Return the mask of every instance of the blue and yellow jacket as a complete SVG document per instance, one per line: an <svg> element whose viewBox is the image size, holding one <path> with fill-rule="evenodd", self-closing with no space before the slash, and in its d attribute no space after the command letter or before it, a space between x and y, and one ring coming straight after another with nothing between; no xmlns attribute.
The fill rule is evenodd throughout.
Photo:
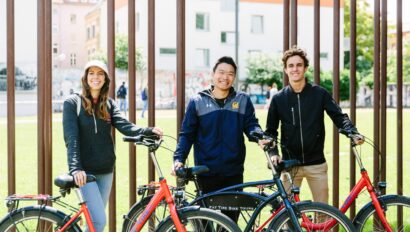
<svg viewBox="0 0 410 232"><path fill-rule="evenodd" d="M182 125L179 140L174 156L174 161L178 161L184 163L193 144L195 165L206 165L211 171L203 175L214 176L230 176L242 174L244 170L244 163L246 152L243 133L245 133L250 141L258 141L250 133L254 131L263 132L255 115L255 109L248 95L242 92L235 92L232 87L228 96L222 109L218 104L212 94L212 89L210 89L200 92L190 99Z"/></svg>

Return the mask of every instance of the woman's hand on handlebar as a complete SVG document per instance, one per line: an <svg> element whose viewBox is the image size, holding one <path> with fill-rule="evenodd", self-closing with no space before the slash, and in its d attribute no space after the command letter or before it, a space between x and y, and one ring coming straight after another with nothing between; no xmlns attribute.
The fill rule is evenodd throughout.
<svg viewBox="0 0 410 232"><path fill-rule="evenodd" d="M76 170L78 171L74 171L72 175L73 175L74 179L76 185L80 187L84 186L87 183L87 179L86 172L81 170Z"/></svg>
<svg viewBox="0 0 410 232"><path fill-rule="evenodd" d="M264 150L266 145L269 145L267 144L271 143L271 147L275 147L275 142L271 140L267 139L262 139L258 140L258 143L260 147Z"/></svg>
<svg viewBox="0 0 410 232"><path fill-rule="evenodd" d="M171 174L172 176L176 176L176 172L175 171L180 168L184 166L185 165L181 162L177 161L175 162L174 163L174 164L171 170Z"/></svg>
<svg viewBox="0 0 410 232"><path fill-rule="evenodd" d="M280 163L282 162L282 157L278 155L272 155L270 158L274 166L276 166Z"/></svg>

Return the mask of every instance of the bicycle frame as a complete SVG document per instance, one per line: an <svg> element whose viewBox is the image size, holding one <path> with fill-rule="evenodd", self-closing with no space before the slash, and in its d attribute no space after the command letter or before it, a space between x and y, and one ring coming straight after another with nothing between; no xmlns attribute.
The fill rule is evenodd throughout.
<svg viewBox="0 0 410 232"><path fill-rule="evenodd" d="M180 221L174 200L167 183L165 178L164 178L153 150L149 147L149 153L157 172L159 175L159 188L137 221L132 228L131 231L139 232L144 226L152 214L163 199L165 200L169 208L171 217L173 221L178 232L185 232L186 230L185 226Z"/></svg>
<svg viewBox="0 0 410 232"><path fill-rule="evenodd" d="M364 167L356 148L356 146L352 141L352 149L356 159L359 164L361 172L361 177L351 191L343 204L339 209L342 213L346 213L349 208L364 188L366 188L371 198L372 203L374 206L377 214L385 229L389 232L393 232L384 215L384 210L380 203L378 199L378 195L371 181L366 169ZM330 228L335 225L335 221L326 224L327 228ZM294 194L295 201L298 202L301 200L298 194ZM313 227L319 226L319 230L324 228L320 228L320 225L316 223ZM312 223L307 220L304 220L304 223ZM302 226L303 228L303 223Z"/></svg>
<svg viewBox="0 0 410 232"><path fill-rule="evenodd" d="M160 187L153 197L148 205L132 228L131 231L140 231L144 226L145 225L149 218L163 199L166 201L169 208L171 217L175 224L177 231L186 231L184 225L180 222L174 201L165 178L161 177L159 183Z"/></svg>

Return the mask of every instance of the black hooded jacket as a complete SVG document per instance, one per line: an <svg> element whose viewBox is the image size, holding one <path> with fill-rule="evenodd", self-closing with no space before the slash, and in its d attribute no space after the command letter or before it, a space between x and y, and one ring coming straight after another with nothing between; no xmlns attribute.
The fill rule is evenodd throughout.
<svg viewBox="0 0 410 232"><path fill-rule="evenodd" d="M71 173L78 170L82 170L91 174L105 174L113 171L115 162L115 149L111 131L112 126L119 130L123 134L129 136L135 136L141 134L152 135L152 128L140 128L126 120L121 114L113 99L108 99L110 106L108 110L110 114L110 119L106 121L97 117L96 115L89 115L82 106L77 116L77 102L75 94L67 98L64 103L63 112L63 122L64 138L67 149L67 155L69 171Z"/></svg>
<svg viewBox="0 0 410 232"><path fill-rule="evenodd" d="M324 117L324 112L326 112L338 128L342 128L358 134L357 130L348 117L348 115L343 113L341 109L328 92L323 88L319 86L306 83L306 85L300 93L295 93L289 85L273 96L269 109L267 121L267 128L266 132L276 138L278 135L278 130L279 122L281 122L281 139L280 141L283 159L298 159L304 165L320 164L325 162L324 151L325 132ZM272 153L278 154L277 148Z"/></svg>

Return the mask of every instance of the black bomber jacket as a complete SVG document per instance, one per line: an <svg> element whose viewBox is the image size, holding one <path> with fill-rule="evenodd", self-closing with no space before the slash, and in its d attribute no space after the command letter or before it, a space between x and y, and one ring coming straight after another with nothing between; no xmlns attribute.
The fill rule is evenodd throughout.
<svg viewBox="0 0 410 232"><path fill-rule="evenodd" d="M358 133L357 130L350 120L347 114L342 113L341 109L328 92L323 88L317 85L307 84L300 93L295 93L290 85L287 86L273 96L269 109L267 121L267 132L277 139L279 122L281 122L281 138L280 142L283 159L298 159L304 165L320 164L325 162L324 151L325 134L324 115L325 110L329 116L337 127L352 131L354 133ZM278 154L277 147L272 154Z"/></svg>
<svg viewBox="0 0 410 232"><path fill-rule="evenodd" d="M111 132L112 126L119 130L122 134L129 136L135 136L141 134L150 134L152 130L148 128L140 128L126 120L121 114L113 99L107 99L110 103L108 108L111 118L106 121L97 117L96 115L89 115L82 106L78 116L77 113L77 106L76 95L72 95L65 100L63 107L63 124L64 138L67 149L67 155L69 171L72 175L73 171L83 170L91 174L105 174L113 171L115 163L115 149Z"/></svg>

